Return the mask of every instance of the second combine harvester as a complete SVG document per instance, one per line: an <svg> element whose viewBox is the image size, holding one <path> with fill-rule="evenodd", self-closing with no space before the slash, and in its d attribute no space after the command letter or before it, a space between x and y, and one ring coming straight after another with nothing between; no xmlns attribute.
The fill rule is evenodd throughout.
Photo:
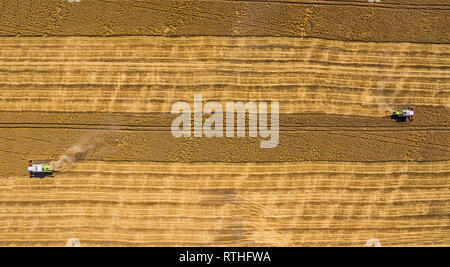
<svg viewBox="0 0 450 267"><path fill-rule="evenodd" d="M404 110L401 109L397 110L394 111L392 117L398 119L402 119L404 120L409 119L411 122L415 117L415 108L413 107L409 107L408 109Z"/></svg>
<svg viewBox="0 0 450 267"><path fill-rule="evenodd" d="M33 160L29 160L28 165L28 170L30 178L36 177L39 178L43 178L47 176L51 176L54 172L53 168L51 165L45 164L33 164Z"/></svg>

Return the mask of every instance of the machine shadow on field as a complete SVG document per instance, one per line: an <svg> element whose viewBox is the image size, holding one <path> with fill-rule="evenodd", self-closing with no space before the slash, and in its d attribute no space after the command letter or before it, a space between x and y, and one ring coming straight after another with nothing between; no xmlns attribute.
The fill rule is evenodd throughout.
<svg viewBox="0 0 450 267"><path fill-rule="evenodd" d="M394 120L399 123L406 122L406 121L410 121L410 122L414 121L414 118L410 117L404 117L393 115L389 115L391 116L386 116L392 120Z"/></svg>
<svg viewBox="0 0 450 267"><path fill-rule="evenodd" d="M405 117L400 117L392 115L388 116L386 116L392 120L394 120L399 123L404 122L408 121L407 120L407 118Z"/></svg>
<svg viewBox="0 0 450 267"><path fill-rule="evenodd" d="M44 179L45 178L54 178L54 175L53 174L39 173L35 173L37 174L33 174L32 178L30 175L30 178Z"/></svg>

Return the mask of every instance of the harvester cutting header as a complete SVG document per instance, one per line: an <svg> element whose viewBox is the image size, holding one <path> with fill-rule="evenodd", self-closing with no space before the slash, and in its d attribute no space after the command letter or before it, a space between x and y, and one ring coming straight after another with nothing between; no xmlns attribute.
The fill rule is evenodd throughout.
<svg viewBox="0 0 450 267"><path fill-rule="evenodd" d="M28 163L28 170L30 177L31 178L35 177L39 178L43 178L47 176L51 176L54 172L53 168L51 165L47 164L33 164L33 160L29 160Z"/></svg>

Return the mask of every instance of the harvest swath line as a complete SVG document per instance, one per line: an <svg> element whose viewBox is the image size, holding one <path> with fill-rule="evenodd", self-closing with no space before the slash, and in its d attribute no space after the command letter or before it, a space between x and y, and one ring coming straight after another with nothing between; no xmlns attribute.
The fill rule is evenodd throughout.
<svg viewBox="0 0 450 267"><path fill-rule="evenodd" d="M97 54L100 52L117 52L117 49L126 49L129 52L167 52L169 49L178 48L178 53L197 51L200 52L205 52L217 49L220 49L225 52L230 52L241 49L249 49L253 51L277 50L276 53L291 53L295 51L297 54L302 53L308 54L312 49L320 51L326 55L330 52L369 54L374 54L367 57L379 57L382 55L389 57L400 55L408 56L408 58L420 55L450 56L450 53L445 52L446 45L440 44L433 44L434 50L439 47L442 52L419 50L414 50L415 46L405 50L399 50L397 47L396 50L389 50L389 47L379 47L386 50L376 50L372 47L367 45L372 50L353 49L336 46L330 46L335 44L329 44L323 45L319 44L309 45L283 44L259 44L254 41L268 39L268 38L235 37L234 40L244 39L250 42L243 45L234 45L218 41L217 44L212 44L210 39L208 43L198 44L184 44L186 38L176 37L164 37L170 39L172 44L163 43L153 44L136 44L132 42L128 43L125 42L127 38L121 37L107 38L111 41L119 39L123 42L117 43L105 43L99 44L91 43L83 44L82 40L87 41L96 37L84 38L64 37L67 39L76 39L78 42L77 47L86 50L86 53L90 51ZM18 41L23 39L35 41L36 44L29 43L19 43L13 46L10 44L0 44L2 51L18 53L17 48L21 48L20 51L25 52L48 52L42 49L50 49L56 52L72 52L68 50L57 50L63 48L70 47L70 44L47 44L51 40L55 40L50 37L44 38L49 41L39 44L39 38L33 37L34 38L21 37ZM163 39L159 37L141 37L137 36L132 38L145 40L150 39ZM323 42L328 40L317 39L302 39L302 43L309 43L309 40L314 40ZM412 43L393 43L397 45L405 45L412 46ZM276 37L284 42L294 39L287 39L283 37ZM194 41L198 41L202 38L196 37L188 37ZM116 49L104 48L113 45ZM359 43L358 46L362 46L366 43ZM198 48L209 48L204 51ZM216 37L219 40L226 37ZM333 41L337 43L346 43L344 42ZM158 48L152 50L147 48ZM378 43L379 46L385 43ZM304 50L309 50L306 52L301 52ZM30 49L26 47L35 47ZM208 36L203 37L208 39ZM64 38L58 37L63 40ZM328 50L327 52L322 50Z"/></svg>

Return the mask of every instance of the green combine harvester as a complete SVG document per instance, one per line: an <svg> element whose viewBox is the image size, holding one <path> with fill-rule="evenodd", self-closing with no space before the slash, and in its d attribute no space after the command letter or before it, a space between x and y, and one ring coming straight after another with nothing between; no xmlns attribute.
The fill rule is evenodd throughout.
<svg viewBox="0 0 450 267"><path fill-rule="evenodd" d="M413 107L409 107L409 109L405 110L400 109L394 111L392 117L400 120L402 119L404 120L409 119L411 122L415 117L415 108Z"/></svg>
<svg viewBox="0 0 450 267"><path fill-rule="evenodd" d="M31 178L35 177L39 178L43 178L47 176L51 176L54 173L53 168L51 165L47 164L33 164L33 160L29 160L28 165L28 170L30 177Z"/></svg>

